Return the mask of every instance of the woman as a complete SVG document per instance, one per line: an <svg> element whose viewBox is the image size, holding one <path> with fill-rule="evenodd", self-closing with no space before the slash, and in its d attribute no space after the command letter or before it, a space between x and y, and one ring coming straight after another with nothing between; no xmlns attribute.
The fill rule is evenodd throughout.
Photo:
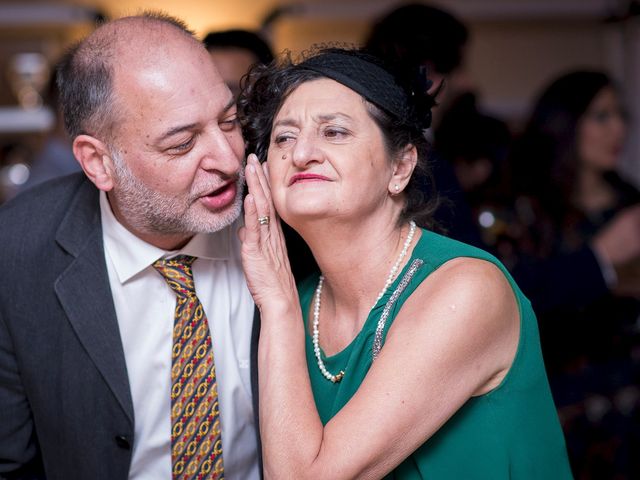
<svg viewBox="0 0 640 480"><path fill-rule="evenodd" d="M266 162L264 172L254 154L249 157L246 172L248 186L242 252L249 287L263 316L259 352L260 420L266 478L404 478L570 478L563 439L549 391L541 357L535 318L529 304L500 264L489 254L415 226L414 220L423 225L431 207L423 201L427 145L421 131L428 126L431 102L422 85L411 93L371 57L355 50L323 49L298 64L287 62L254 71L240 100L243 122L250 146ZM295 229L309 246L320 270L296 288L276 214Z"/></svg>
<svg viewBox="0 0 640 480"><path fill-rule="evenodd" d="M621 100L613 83L605 73L596 71L575 71L557 78L545 88L534 106L532 115L514 149L511 162L515 175L513 183L518 198L515 203L522 224L530 226L520 243L519 260L521 265L565 255L575 255L591 247L602 260L604 272L609 272L609 292L587 294L584 302L569 301L538 311L546 360L554 396L561 416L574 471L577 477L588 473L598 478L617 476L634 479L639 474L631 453L638 449L638 423L627 420L640 417L627 406L637 404L636 394L629 398L628 393L637 389L640 367L636 352L640 346L637 324L640 312L640 192L616 173L627 131ZM610 231L609 225L635 216L636 229ZM574 287L588 292L589 279L585 279ZM618 238L613 249L607 245L614 233ZM576 264L573 268L588 272L584 265ZM629 449L617 448L626 444Z"/></svg>
<svg viewBox="0 0 640 480"><path fill-rule="evenodd" d="M534 106L532 115L512 154L512 166L514 173L514 190L527 198L535 212L549 223L550 232L537 242L538 248L548 250L556 248L571 250L591 236L617 211L638 202L640 195L634 187L622 179L616 172L626 135L626 127L620 99L610 79L603 72L589 71L576 71L560 77L547 86ZM561 236L561 244L553 243Z"/></svg>

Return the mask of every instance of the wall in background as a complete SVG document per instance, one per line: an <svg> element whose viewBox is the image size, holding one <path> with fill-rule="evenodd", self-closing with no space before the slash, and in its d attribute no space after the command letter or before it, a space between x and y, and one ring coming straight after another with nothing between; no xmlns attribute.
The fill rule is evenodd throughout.
<svg viewBox="0 0 640 480"><path fill-rule="evenodd" d="M550 79L573 68L600 68L611 72L620 82L627 96L632 118L640 118L640 100L634 92L640 78L640 43L636 19L613 22L604 20L620 12L627 0L441 0L432 2L454 12L468 24L471 32L471 42L468 54L468 71L478 86L482 106L488 111L508 120L516 130L528 113L530 105L540 90ZM146 8L159 8L182 18L202 36L211 30L235 27L253 29L260 29L266 18L272 17L264 32L271 41L276 51L287 49L297 52L317 43L336 41L356 44L363 40L371 22L400 2L385 0L295 0L284 2L273 0L129 0L125 2L114 0L69 0L33 3L29 2L1 2L0 10L11 4L35 10L39 4L62 8L65 4L103 12L110 18L134 13ZM53 59L65 41L79 36L78 26L67 21L67 26L35 23L33 13L14 23L4 14L0 14L0 68L5 72L8 53L20 42L32 49L40 49ZM634 146L634 134L624 167L640 184L640 140ZM16 100L0 92L0 106ZM633 126L634 132L639 130L636 121Z"/></svg>

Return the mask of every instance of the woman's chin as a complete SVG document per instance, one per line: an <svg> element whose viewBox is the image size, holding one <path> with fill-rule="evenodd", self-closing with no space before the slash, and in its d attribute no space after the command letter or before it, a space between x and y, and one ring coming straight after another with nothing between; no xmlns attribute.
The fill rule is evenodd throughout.
<svg viewBox="0 0 640 480"><path fill-rule="evenodd" d="M299 229L296 227L302 227L312 222L327 219L329 215L329 212L325 204L325 206L314 208L304 208L288 209L285 211L279 211L280 218L286 223L296 230Z"/></svg>

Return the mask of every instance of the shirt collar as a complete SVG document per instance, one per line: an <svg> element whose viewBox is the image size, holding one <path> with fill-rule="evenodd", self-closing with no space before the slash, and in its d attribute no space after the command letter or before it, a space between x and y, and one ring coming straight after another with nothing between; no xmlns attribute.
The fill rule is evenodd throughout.
<svg viewBox="0 0 640 480"><path fill-rule="evenodd" d="M232 254L231 244L241 223L237 221L230 226L214 233L197 233L182 249L171 251L163 250L148 243L138 237L125 228L114 216L105 192L100 191L100 207L104 241L106 253L111 259L120 283L124 283L153 264L159 258L184 254L213 260L220 259L228 259Z"/></svg>

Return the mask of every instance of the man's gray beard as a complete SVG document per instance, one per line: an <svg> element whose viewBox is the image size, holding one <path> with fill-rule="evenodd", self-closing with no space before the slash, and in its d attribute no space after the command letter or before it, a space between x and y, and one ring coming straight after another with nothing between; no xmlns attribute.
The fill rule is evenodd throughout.
<svg viewBox="0 0 640 480"><path fill-rule="evenodd" d="M169 196L151 189L132 173L119 152L112 152L111 156L115 167L114 191L120 211L133 228L147 233L164 234L184 234L209 233L221 230L234 222L240 216L242 205L242 193L244 185L244 174L241 168L237 182L237 193L233 205L218 213L207 211L203 209L199 212L192 208L201 194L187 197L182 199ZM199 192L206 191L206 188L197 190Z"/></svg>

